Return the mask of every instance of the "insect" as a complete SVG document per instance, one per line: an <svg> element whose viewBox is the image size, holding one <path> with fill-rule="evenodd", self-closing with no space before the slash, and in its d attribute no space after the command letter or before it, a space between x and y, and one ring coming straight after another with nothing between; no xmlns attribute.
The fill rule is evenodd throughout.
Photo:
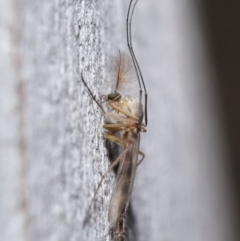
<svg viewBox="0 0 240 241"><path fill-rule="evenodd" d="M106 172L102 177L95 192L93 200L95 199L97 192L100 187L102 182L108 173L118 164L118 168L115 183L110 202L108 214L108 219L113 228L114 240L126 240L125 227L125 216L132 192L137 166L141 163L145 156L139 149L141 132L146 132L147 118L147 94L143 78L136 58L132 47L131 28L132 17L137 1L130 0L127 16L126 24L127 34L127 43L138 82L139 86L139 98L129 95L122 97L118 90L129 82L132 82L129 78L129 63L125 55L119 51L119 55L115 67L115 79L116 83L114 91L110 94L101 96L102 101L112 110L106 111L103 106L102 103L97 100L89 88L82 75L82 81L87 89L91 97L101 110L104 115L107 123L103 125L104 133L104 137L108 140L122 147L122 151L110 166ZM145 93L145 108L143 108L142 101L142 85ZM143 118L145 115L145 125L143 122Z"/></svg>

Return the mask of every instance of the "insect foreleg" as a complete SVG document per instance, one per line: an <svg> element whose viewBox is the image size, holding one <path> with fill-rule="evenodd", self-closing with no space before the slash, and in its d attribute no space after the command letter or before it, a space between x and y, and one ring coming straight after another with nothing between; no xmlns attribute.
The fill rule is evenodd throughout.
<svg viewBox="0 0 240 241"><path fill-rule="evenodd" d="M120 113L124 114L125 116L137 121L138 121L138 118L137 118L129 113L129 112L124 111L123 109L119 107L115 104L113 102L109 102L109 104L112 108Z"/></svg>

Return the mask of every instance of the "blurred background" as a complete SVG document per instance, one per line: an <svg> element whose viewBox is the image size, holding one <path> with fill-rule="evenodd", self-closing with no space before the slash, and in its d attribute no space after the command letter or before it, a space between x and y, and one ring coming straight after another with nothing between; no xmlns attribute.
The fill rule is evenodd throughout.
<svg viewBox="0 0 240 241"><path fill-rule="evenodd" d="M107 155L102 136L103 117L86 92L80 80L82 74L96 96L106 94L105 85L107 75L105 65L109 56L121 49L126 49L125 22L129 1L116 0L92 1L60 1L0 0L0 185L0 235L2 241L79 240L110 240L107 212L115 175L110 175L104 182L96 201L96 212L88 226L83 229L82 222L96 186L108 165ZM133 44L148 91L148 131L141 136L141 150L147 156L138 169L131 202L133 218L128 227L133 231L129 240L140 241L148 240L155 241L240 241L240 163L240 18L240 3L233 0L208 1L204 0L139 0L134 13L132 25Z"/></svg>

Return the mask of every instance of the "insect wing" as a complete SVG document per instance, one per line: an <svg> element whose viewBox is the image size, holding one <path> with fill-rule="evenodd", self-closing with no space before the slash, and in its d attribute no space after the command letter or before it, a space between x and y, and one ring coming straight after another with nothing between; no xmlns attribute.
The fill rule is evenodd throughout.
<svg viewBox="0 0 240 241"><path fill-rule="evenodd" d="M125 152L126 150L125 156L124 154L120 163L116 179L115 184L112 195L109 210L108 217L111 224L115 224L117 221L122 212L127 206L129 202L131 196L134 180L137 167L140 138L140 134L138 133L128 133L128 139L132 141L133 143L130 148L126 147Z"/></svg>

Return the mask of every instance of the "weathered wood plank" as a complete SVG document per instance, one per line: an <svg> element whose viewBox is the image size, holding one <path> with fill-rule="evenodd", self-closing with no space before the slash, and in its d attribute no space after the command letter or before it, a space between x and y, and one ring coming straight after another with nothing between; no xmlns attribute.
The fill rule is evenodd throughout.
<svg viewBox="0 0 240 241"><path fill-rule="evenodd" d="M1 33L2 39L0 51L5 61L1 63L1 78L0 89L1 93L0 112L1 117L0 188L0 230L4 241L15 240L59 240L109 240L109 224L107 220L107 213L114 177L113 173L107 177L99 192L92 217L86 227L82 226L87 209L99 180L109 164L102 134L103 117L97 107L89 97L80 79L82 74L97 97L108 92L106 63L110 55L117 53L119 48L126 50L125 23L128 1L34 1L22 0L20 1L1 1L0 15L2 24ZM132 200L132 204L135 223L130 225L134 229L132 241L155 240L202 240L206 241L237 240L234 229L234 197L225 164L229 157L219 107L218 97L214 90L214 72L208 56L198 15L198 10L192 1L148 1L140 0L136 9L133 22L133 40L136 53L148 88L149 98L149 119L148 132L142 136L141 150L146 153L146 159L139 167Z"/></svg>

